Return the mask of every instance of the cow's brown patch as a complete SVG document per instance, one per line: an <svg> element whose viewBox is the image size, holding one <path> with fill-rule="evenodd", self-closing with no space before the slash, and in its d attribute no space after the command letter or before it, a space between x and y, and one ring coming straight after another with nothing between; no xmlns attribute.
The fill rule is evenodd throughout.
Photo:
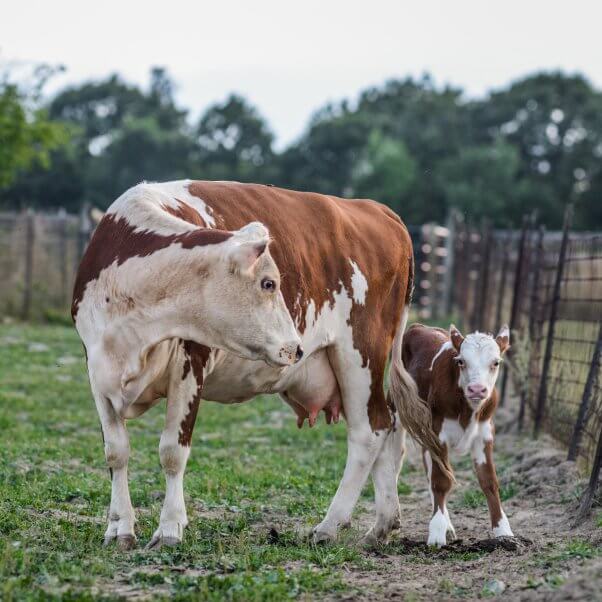
<svg viewBox="0 0 602 602"><path fill-rule="evenodd" d="M176 208L165 205L163 207L164 210L174 216L187 222L206 229L206 224L196 209L176 198L178 205Z"/></svg>
<svg viewBox="0 0 602 602"><path fill-rule="evenodd" d="M392 426L391 412L385 398L383 385L385 366L405 303L411 295L412 245L407 230L397 215L385 206L370 200L347 200L318 194L293 191L260 185L225 182L192 182L189 186L190 193L200 198L211 208L217 227L229 230L239 229L251 221L260 221L267 226L273 240L270 249L282 276L282 292L287 306L301 333L306 329L306 310L313 300L318 315L323 307L333 307L336 295L344 289L352 291L353 260L367 279L368 287L364 305L353 301L349 323L352 328L354 345L361 355L363 364L369 367L371 374L371 393L367 409L372 430L388 429Z"/></svg>
<svg viewBox="0 0 602 602"><path fill-rule="evenodd" d="M183 347L186 359L184 365L184 379L187 375L186 369L188 364L188 370L192 369L192 373L196 381L197 387L195 392L192 398L189 402L188 411L180 426L178 441L180 445L186 446L190 446L193 431L201 398L204 375L204 367L209 357L210 349L207 347L191 341L183 341Z"/></svg>
<svg viewBox="0 0 602 602"><path fill-rule="evenodd" d="M74 320L88 283L98 278L101 271L114 263L120 265L132 257L146 257L173 244L179 243L183 249L189 249L199 246L222 243L233 234L219 230L199 229L180 234L168 235L163 235L147 230L138 230L129 224L125 218L110 214L106 214L103 218L97 228L84 254L78 270L74 287L71 313Z"/></svg>

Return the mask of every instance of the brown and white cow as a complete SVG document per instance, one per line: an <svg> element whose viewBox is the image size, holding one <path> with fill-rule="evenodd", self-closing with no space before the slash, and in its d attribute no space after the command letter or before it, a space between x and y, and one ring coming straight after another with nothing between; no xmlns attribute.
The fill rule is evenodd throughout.
<svg viewBox="0 0 602 602"><path fill-rule="evenodd" d="M494 427L493 416L499 401L495 385L503 355L509 346L509 331L507 326L502 327L495 339L490 335L477 332L464 337L453 324L448 331L414 323L405 334L402 351L403 362L417 384L419 393L431 406L433 427L445 449L445 453L471 454L479 483L487 499L493 531L496 537L513 535L507 518L502 509L493 456ZM447 530L456 535L445 503L454 481L436 463L432 463L429 450L424 450L424 461L428 476L433 506L433 515L429 525L428 545L445 546Z"/></svg>
<svg viewBox="0 0 602 602"><path fill-rule="evenodd" d="M412 245L405 226L391 210L373 201L353 201L253 184L181 181L139 185L129 190L111 205L91 240L78 273L71 312L87 351L90 379L103 430L107 460L112 470L112 493L106 542L116 538L123 546L135 543L134 516L127 485L128 439L125 420L139 415L167 396L167 419L160 445L160 459L166 475L167 491L159 525L149 545L180 542L187 519L183 493L183 476L200 398L226 403L245 401L260 393L277 392L294 408L301 426L306 418L311 426L322 409L330 422L343 413L348 425L348 458L342 481L324 520L314 530L315 541L335 538L338 526L347 524L368 475L372 472L376 497L376 522L368 537L383 539L399 520L397 480L402 461L404 432L398 420L441 462L442 449L430 425L430 415L401 361L402 334L406 324L413 277ZM384 368L393 347L390 398L384 396ZM265 231L261 225L244 226L250 222L260 222L268 228L272 242L267 252ZM295 364L298 343L299 335L306 354ZM283 316L284 304L292 318L298 335Z"/></svg>

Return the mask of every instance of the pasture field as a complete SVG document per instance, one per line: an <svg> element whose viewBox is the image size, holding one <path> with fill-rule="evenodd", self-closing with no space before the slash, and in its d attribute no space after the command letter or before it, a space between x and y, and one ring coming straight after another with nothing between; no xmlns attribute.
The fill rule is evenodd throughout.
<svg viewBox="0 0 602 602"><path fill-rule="evenodd" d="M441 600L498 597L510 600L600 599L602 586L602 513L577 529L569 525L581 484L573 465L564 461L565 451L555 449L546 438L535 441L500 432L496 453L506 511L518 539L500 547L489 541L488 514L468 460L456 462L458 484L451 497L450 512L460 540L440 551L424 547L430 513L425 477L416 454L409 454L399 485L403 525L387 545L368 551L359 541L372 520L372 486L367 486L358 506L352 528L342 532L338 544L311 545L305 535L322 518L342 476L346 451L344 424L297 430L292 411L275 397L263 397L246 404L232 406L204 403L199 411L185 483L189 521L182 547L148 551L144 548L158 522L164 486L157 448L163 421L162 404L128 425L131 437L130 488L137 515L138 549L128 552L101 546L110 489L97 416L88 388L81 345L74 330L67 326L0 325L0 600L66 600L171 598L177 600L354 600L358 599ZM500 414L499 431L507 418Z"/></svg>

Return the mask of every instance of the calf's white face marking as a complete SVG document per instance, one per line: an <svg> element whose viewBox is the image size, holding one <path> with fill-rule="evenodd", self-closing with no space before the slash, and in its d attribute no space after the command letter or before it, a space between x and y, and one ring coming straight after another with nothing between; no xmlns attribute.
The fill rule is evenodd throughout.
<svg viewBox="0 0 602 602"><path fill-rule="evenodd" d="M478 332L470 334L463 338L460 332L453 325L450 329L451 342L458 352L455 360L459 367L459 379L458 384L467 400L476 411L492 394L498 375L503 353L508 348L509 332L507 325L502 328L495 339L490 335Z"/></svg>

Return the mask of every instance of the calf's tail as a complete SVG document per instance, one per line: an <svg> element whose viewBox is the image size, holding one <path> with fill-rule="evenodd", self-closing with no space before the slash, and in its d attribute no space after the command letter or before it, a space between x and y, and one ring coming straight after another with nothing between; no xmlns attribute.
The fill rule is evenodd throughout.
<svg viewBox="0 0 602 602"><path fill-rule="evenodd" d="M395 406L401 424L407 431L421 446L429 451L433 461L437 463L448 477L455 481L447 459L445 450L432 426L432 414L428 405L419 395L416 383L405 367L402 360L402 348L403 336L407 323L413 283L413 263L412 261L408 286L408 292L399 327L393 342L392 357L389 375L389 395Z"/></svg>

